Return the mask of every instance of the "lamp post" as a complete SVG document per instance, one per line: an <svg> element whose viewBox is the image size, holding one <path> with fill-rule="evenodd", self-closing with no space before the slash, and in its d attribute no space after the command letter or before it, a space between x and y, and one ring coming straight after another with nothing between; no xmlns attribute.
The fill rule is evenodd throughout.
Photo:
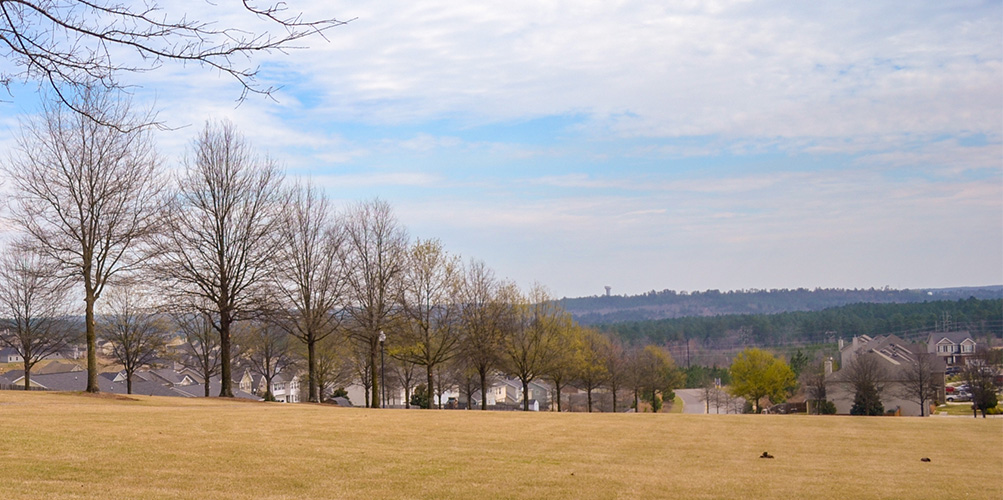
<svg viewBox="0 0 1003 500"><path fill-rule="evenodd" d="M378 339L380 344L381 358L381 368L380 372L381 378L380 382L381 386L381 408L385 407L386 396L385 375L384 349L384 345L386 338L385 333L381 329Z"/></svg>

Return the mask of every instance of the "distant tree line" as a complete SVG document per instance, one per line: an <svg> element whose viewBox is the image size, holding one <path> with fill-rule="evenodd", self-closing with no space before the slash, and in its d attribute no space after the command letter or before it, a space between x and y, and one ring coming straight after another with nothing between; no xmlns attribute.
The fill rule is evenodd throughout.
<svg viewBox="0 0 1003 500"><path fill-rule="evenodd" d="M969 330L976 338L1003 337L1003 299L982 300L975 297L962 300L898 304L879 304L863 303L837 307L821 311L790 312L775 314L752 314L691 317L616 323L596 326L601 330L615 334L628 342L644 342L662 344L698 338L705 345L713 346L717 341L740 345L778 346L793 343L818 343L835 342L836 338L857 335L880 335L893 333L902 337L938 330Z"/></svg>
<svg viewBox="0 0 1003 500"><path fill-rule="evenodd" d="M629 296L599 296L561 299L562 305L581 323L591 325L695 316L708 316L754 314L773 314L795 311L815 311L859 303L919 303L923 302L965 299L972 297L979 299L1003 299L1003 286L929 290L860 289L837 289L815 288L722 291L712 290L690 292L669 290L651 291L644 294Z"/></svg>

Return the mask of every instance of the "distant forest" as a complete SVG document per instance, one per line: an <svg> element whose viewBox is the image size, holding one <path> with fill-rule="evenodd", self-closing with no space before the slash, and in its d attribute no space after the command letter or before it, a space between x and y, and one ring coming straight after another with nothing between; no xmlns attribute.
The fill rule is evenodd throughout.
<svg viewBox="0 0 1003 500"><path fill-rule="evenodd" d="M670 318L770 314L798 311L816 311L853 304L897 304L966 299L971 298L988 300L1003 299L1003 286L910 290L878 289L781 289L763 290L680 292L671 290L655 291L633 296L599 296L561 299L562 306L580 323L586 325L603 325Z"/></svg>
<svg viewBox="0 0 1003 500"><path fill-rule="evenodd" d="M669 344L694 340L706 348L728 348L745 345L774 346L834 343L840 338L847 340L856 335L873 335L895 334L907 340L923 341L930 332L968 330L976 339L1003 337L1003 299L984 300L971 297L963 300L946 300L896 304L860 303L831 308L820 311L796 311L773 314L728 314L724 315L621 322L595 325L599 330L616 334L629 342Z"/></svg>

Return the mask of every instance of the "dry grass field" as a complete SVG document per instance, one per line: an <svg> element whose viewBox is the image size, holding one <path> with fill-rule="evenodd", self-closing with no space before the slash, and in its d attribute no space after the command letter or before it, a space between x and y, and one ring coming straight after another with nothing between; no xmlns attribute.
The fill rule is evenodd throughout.
<svg viewBox="0 0 1003 500"><path fill-rule="evenodd" d="M235 499L536 498L561 499L598 498L905 498L1002 498L1003 490L1003 419L773 416L651 414L569 414L502 412L370 410L228 401L0 391L0 497L7 499L150 498ZM765 450L776 456L773 460L757 458Z"/></svg>

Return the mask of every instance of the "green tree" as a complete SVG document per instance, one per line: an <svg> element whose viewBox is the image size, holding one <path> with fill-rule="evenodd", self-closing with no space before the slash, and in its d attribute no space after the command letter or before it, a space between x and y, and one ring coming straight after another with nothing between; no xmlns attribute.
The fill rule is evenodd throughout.
<svg viewBox="0 0 1003 500"><path fill-rule="evenodd" d="M554 344L555 347L551 353L551 360L544 375L554 383L556 406L558 412L562 411L562 391L578 373L583 363L583 329L570 323L558 330L556 334L557 338Z"/></svg>
<svg viewBox="0 0 1003 500"><path fill-rule="evenodd" d="M579 382L581 388L586 390L587 396L587 412L593 412L593 392L608 382L609 376L608 358L611 347L609 340L596 330L578 328L580 335L580 342L577 359L576 378Z"/></svg>
<svg viewBox="0 0 1003 500"><path fill-rule="evenodd" d="M772 401L777 402L785 400L789 389L793 386L795 379L794 374L788 365L769 352L756 348L747 348L736 356L731 365L730 373L732 382L731 392L735 395L744 397L752 403L756 413L760 412L759 400L764 397L769 397Z"/></svg>
<svg viewBox="0 0 1003 500"><path fill-rule="evenodd" d="M684 375L676 366L670 354L664 349L658 346L648 345L639 351L633 360L635 377L635 401L639 392L642 399L650 403L654 412L658 412L661 407L661 395L668 395L676 388L684 385Z"/></svg>

